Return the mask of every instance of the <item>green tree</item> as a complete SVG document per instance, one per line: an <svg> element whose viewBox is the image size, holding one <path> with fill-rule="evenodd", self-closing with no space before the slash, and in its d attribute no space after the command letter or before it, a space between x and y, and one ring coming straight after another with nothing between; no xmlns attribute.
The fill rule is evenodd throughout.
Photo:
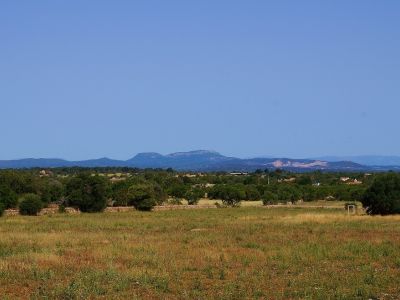
<svg viewBox="0 0 400 300"><path fill-rule="evenodd" d="M189 205L196 205L200 199L200 198L204 196L204 194L205 194L203 190L199 188L192 188L192 189L187 191L185 195L185 197L187 200Z"/></svg>
<svg viewBox="0 0 400 300"><path fill-rule="evenodd" d="M61 201L63 197L65 192L65 187L60 181L52 179L45 182L44 183L42 188L41 189L41 195L42 201L46 204L54 202L59 202Z"/></svg>
<svg viewBox="0 0 400 300"><path fill-rule="evenodd" d="M113 205L116 206L127 206L129 201L129 189L130 185L128 182L124 181L119 181L121 182L114 183L111 188L111 197L113 201Z"/></svg>
<svg viewBox="0 0 400 300"><path fill-rule="evenodd" d="M25 215L34 216L38 214L41 210L43 207L43 203L38 195L34 194L26 194L22 199L22 200L19 204L19 211L21 215Z"/></svg>
<svg viewBox="0 0 400 300"><path fill-rule="evenodd" d="M367 213L375 215L376 214L384 215L393 214L400 214L400 174L394 173L389 173L377 177L372 184L366 191L363 196L361 201L363 205L366 209Z"/></svg>
<svg viewBox="0 0 400 300"><path fill-rule="evenodd" d="M226 186L223 191L221 195L222 202L226 205L229 206L235 207L240 205L241 200L245 198L246 196L244 191L237 187L233 186Z"/></svg>
<svg viewBox="0 0 400 300"><path fill-rule="evenodd" d="M296 179L296 183L300 185L312 185L312 180L310 176L306 175L303 175L301 176Z"/></svg>
<svg viewBox="0 0 400 300"><path fill-rule="evenodd" d="M176 184L176 183L174 184L168 188L167 192L169 196L176 198L184 198L186 193L188 189L184 184Z"/></svg>
<svg viewBox="0 0 400 300"><path fill-rule="evenodd" d="M134 184L136 185L132 185L129 189L129 200L128 204L134 206L137 210L146 211L150 211L156 204L157 203L155 197L156 197L156 193L153 185L151 184Z"/></svg>
<svg viewBox="0 0 400 300"><path fill-rule="evenodd" d="M255 185L250 185L245 187L246 200L259 200L261 197L259 192Z"/></svg>
<svg viewBox="0 0 400 300"><path fill-rule="evenodd" d="M265 191L262 197L263 206L264 205L274 204L278 202L278 196L274 193L270 191Z"/></svg>
<svg viewBox="0 0 400 300"><path fill-rule="evenodd" d="M0 202L0 218L4 213L5 209L5 205L4 204Z"/></svg>
<svg viewBox="0 0 400 300"><path fill-rule="evenodd" d="M107 204L108 186L106 179L97 175L93 176L87 173L82 173L72 178L67 184L66 189L67 201L67 205L77 207L83 212L98 212L102 211L106 208Z"/></svg>
<svg viewBox="0 0 400 300"><path fill-rule="evenodd" d="M12 208L16 208L17 207L18 199L17 194L9 187L4 184L2 185L0 185L0 203L4 208L5 209Z"/></svg>

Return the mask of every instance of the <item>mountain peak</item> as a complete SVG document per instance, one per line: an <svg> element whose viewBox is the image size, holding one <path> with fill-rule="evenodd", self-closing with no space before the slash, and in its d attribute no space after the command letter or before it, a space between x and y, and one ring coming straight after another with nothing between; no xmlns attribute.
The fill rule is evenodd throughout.
<svg viewBox="0 0 400 300"><path fill-rule="evenodd" d="M139 153L134 157L126 161L114 160L106 157L102 158L83 161L69 161L58 159L28 159L5 161L0 161L0 168L26 168L43 167L47 168L58 167L71 167L75 166L86 167L124 167L147 168L173 168L177 170L208 171L250 171L258 169L270 169L281 168L293 171L301 172L317 170L334 171L365 171L400 170L400 164L387 167L381 165L371 166L367 166L354 161L344 160L329 161L324 159L301 159L279 158L259 158L243 159L225 156L215 151L205 150L194 150L196 151L178 152L164 155L154 152Z"/></svg>
<svg viewBox="0 0 400 300"><path fill-rule="evenodd" d="M155 152L143 152L135 155L133 159L144 159L142 158L151 159L161 158L164 156L159 153Z"/></svg>
<svg viewBox="0 0 400 300"><path fill-rule="evenodd" d="M209 150L193 150L195 151L181 152L177 152L166 155L168 157L176 157L201 156L222 156L221 154L215 151Z"/></svg>

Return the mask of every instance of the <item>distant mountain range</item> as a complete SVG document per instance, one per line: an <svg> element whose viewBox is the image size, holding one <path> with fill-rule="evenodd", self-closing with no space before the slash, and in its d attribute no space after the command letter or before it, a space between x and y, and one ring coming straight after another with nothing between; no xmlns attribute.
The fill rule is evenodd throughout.
<svg viewBox="0 0 400 300"><path fill-rule="evenodd" d="M106 158L78 161L69 161L61 159L34 159L34 158L15 160L0 160L0 168L45 168L68 167L125 167L148 168L172 168L176 170L205 171L253 171L257 169L275 169L277 168L299 172L320 170L333 171L378 171L391 170L400 171L400 157L371 156L343 157L330 157L311 159L271 158L253 158L243 159L224 156L217 152L205 150L198 150L187 152L179 152L166 155L162 155L158 153L140 153L130 159L125 161Z"/></svg>
<svg viewBox="0 0 400 300"><path fill-rule="evenodd" d="M361 156L328 156L313 158L316 159L323 160L332 162L343 161L351 161L360 164L368 166L400 166L400 156L389 156L369 155L365 155Z"/></svg>

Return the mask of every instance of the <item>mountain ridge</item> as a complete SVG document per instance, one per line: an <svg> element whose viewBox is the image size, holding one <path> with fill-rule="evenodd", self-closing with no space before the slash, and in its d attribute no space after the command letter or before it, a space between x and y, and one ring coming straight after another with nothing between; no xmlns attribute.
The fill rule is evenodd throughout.
<svg viewBox="0 0 400 300"><path fill-rule="evenodd" d="M350 161L369 166L400 166L400 156L390 155L384 156L386 155L354 155L352 156L328 156L316 157L313 159L317 159L326 160L331 162L342 161Z"/></svg>
<svg viewBox="0 0 400 300"><path fill-rule="evenodd" d="M322 158L309 159L275 158L268 157L244 158L246 159L225 156L216 151L204 150L193 150L195 151L177 152L165 155L155 152L147 152L139 153L127 160L116 160L105 157L94 159L75 161L53 158L49 159L43 158L31 158L12 160L0 160L0 169L43 168L70 167L125 167L148 168L171 168L182 171L253 171L257 169L282 169L301 172L318 170L327 171L381 171L390 170L400 171L400 160L398 165L369 166L348 160L335 160L329 161Z"/></svg>

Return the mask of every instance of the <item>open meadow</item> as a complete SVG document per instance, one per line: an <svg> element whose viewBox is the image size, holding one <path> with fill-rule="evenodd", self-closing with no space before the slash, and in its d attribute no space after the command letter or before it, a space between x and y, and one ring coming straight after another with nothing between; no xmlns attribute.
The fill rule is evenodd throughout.
<svg viewBox="0 0 400 300"><path fill-rule="evenodd" d="M79 299L88 298L121 299L275 299L400 299L400 216L374 217L363 215L347 215L344 209L281 208L242 207L237 208L157 211L153 212L129 212L70 215L60 214L33 217L11 216L0 218L0 299Z"/></svg>

